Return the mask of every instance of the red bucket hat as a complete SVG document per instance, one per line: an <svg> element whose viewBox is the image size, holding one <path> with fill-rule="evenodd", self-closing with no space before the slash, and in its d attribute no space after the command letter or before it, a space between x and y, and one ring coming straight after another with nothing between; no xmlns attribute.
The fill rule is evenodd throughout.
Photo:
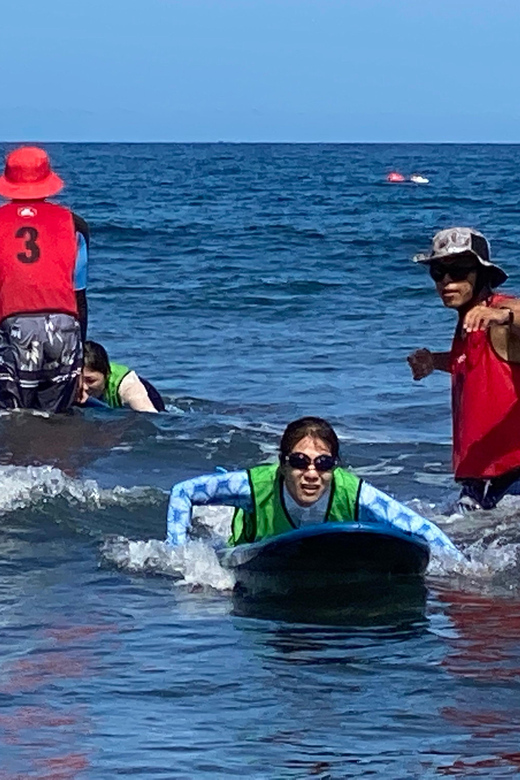
<svg viewBox="0 0 520 780"><path fill-rule="evenodd" d="M48 155L42 148L26 146L16 149L6 157L4 175L0 177L0 195L10 199L30 200L50 197L58 193L64 186L63 180L52 171Z"/></svg>

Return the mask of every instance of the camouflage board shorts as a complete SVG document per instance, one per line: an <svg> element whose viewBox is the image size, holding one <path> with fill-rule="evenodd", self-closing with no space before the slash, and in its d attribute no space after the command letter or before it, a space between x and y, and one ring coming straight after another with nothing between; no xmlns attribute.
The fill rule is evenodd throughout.
<svg viewBox="0 0 520 780"><path fill-rule="evenodd" d="M50 314L18 315L6 318L0 325L0 409L30 408L56 412L64 411L71 407L76 398L77 386L82 367L83 353L79 323L74 317L66 314Z"/></svg>

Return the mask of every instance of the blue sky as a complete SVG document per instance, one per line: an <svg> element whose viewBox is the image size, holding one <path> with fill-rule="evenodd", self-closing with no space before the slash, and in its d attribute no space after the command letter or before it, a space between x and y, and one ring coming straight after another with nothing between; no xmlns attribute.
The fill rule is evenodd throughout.
<svg viewBox="0 0 520 780"><path fill-rule="evenodd" d="M0 141L90 140L169 141L520 142L520 115L519 64L520 0L85 0L2 0L2 45L0 49Z"/></svg>

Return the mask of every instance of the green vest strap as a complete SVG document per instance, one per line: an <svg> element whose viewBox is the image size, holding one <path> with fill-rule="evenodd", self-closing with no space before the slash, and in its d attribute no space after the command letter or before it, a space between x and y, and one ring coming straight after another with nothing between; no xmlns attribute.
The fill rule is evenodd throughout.
<svg viewBox="0 0 520 780"><path fill-rule="evenodd" d="M119 394L119 389L121 382L128 373L130 373L131 369L124 365L110 362L110 372L107 378L103 399L111 408L120 408L122 405Z"/></svg>

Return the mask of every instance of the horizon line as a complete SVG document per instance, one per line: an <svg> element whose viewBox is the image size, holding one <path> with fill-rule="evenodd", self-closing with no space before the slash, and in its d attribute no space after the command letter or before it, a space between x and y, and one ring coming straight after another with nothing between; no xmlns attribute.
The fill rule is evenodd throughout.
<svg viewBox="0 0 520 780"><path fill-rule="evenodd" d="M520 146L520 141L337 141L294 141L280 140L276 141L256 140L213 140L209 141L193 140L126 140L122 139L114 140L84 140L56 139L50 140L22 139L1 139L0 144L16 144L27 145L50 144L91 144L95 145L122 144L149 145L153 144L162 145L289 145L309 145L392 146L514 146Z"/></svg>

